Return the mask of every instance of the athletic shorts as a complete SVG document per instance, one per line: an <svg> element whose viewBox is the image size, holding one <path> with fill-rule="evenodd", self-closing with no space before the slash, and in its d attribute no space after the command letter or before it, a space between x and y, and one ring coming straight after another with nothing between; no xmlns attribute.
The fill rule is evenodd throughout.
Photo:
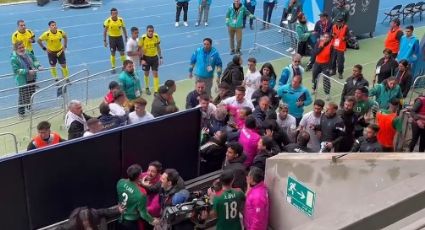
<svg viewBox="0 0 425 230"><path fill-rule="evenodd" d="M152 71L158 71L159 62L158 57L158 56L151 57L147 56L145 56L142 58L146 61L146 65L143 65L142 67L143 71L150 71L148 70L152 69Z"/></svg>
<svg viewBox="0 0 425 230"><path fill-rule="evenodd" d="M49 63L51 66L55 66L57 63L58 62L62 65L66 64L66 61L65 52L61 52L59 56L57 56L58 52L48 52L48 57Z"/></svg>
<svg viewBox="0 0 425 230"><path fill-rule="evenodd" d="M122 36L116 37L109 36L109 43L110 51L113 52L117 51L118 50L120 52L124 52L125 48L123 38Z"/></svg>

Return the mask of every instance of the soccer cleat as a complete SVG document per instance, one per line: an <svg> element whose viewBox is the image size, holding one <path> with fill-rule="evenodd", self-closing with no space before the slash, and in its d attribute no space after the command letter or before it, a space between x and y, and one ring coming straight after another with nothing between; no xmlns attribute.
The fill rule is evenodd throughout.
<svg viewBox="0 0 425 230"><path fill-rule="evenodd" d="M230 53L230 55L234 55L235 54L235 50L231 50Z"/></svg>
<svg viewBox="0 0 425 230"><path fill-rule="evenodd" d="M203 24L207 27L208 26L208 22L206 22Z"/></svg>
<svg viewBox="0 0 425 230"><path fill-rule="evenodd" d="M175 22L175 27L179 27L179 22Z"/></svg>
<svg viewBox="0 0 425 230"><path fill-rule="evenodd" d="M296 54L296 51L294 49L291 53L292 55Z"/></svg>
<svg viewBox="0 0 425 230"><path fill-rule="evenodd" d="M286 52L291 52L295 50L291 47L287 49Z"/></svg>
<svg viewBox="0 0 425 230"><path fill-rule="evenodd" d="M338 74L338 78L341 79L343 79L343 74Z"/></svg>
<svg viewBox="0 0 425 230"><path fill-rule="evenodd" d="M242 55L242 52L239 50L237 50L236 53L238 55Z"/></svg>
<svg viewBox="0 0 425 230"><path fill-rule="evenodd" d="M198 27L199 25L198 21L197 23L196 21L195 26Z"/></svg>
<svg viewBox="0 0 425 230"><path fill-rule="evenodd" d="M186 22L183 23L185 27L188 27L188 23Z"/></svg>

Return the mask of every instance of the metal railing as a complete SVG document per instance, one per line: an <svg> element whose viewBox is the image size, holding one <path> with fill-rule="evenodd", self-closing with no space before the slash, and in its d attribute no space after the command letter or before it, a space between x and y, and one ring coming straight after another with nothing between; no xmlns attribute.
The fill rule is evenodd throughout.
<svg viewBox="0 0 425 230"><path fill-rule="evenodd" d="M68 78L71 81L74 77L83 73L85 73L88 77L90 73L89 73L88 69L83 69L71 75L66 79L62 79L47 86L37 91L31 95L29 107L30 107L29 114L29 137L32 136L34 120L37 109L44 112L48 111L50 108L51 112L47 115L58 114L62 114L58 111L64 111L63 115L65 115L67 111L65 98L67 93L65 85L70 85L67 82ZM40 95L43 95L39 97L44 99L35 102L35 98ZM50 99L52 95L54 99ZM43 113L43 117L47 116ZM38 105L41 108L37 108Z"/></svg>
<svg viewBox="0 0 425 230"><path fill-rule="evenodd" d="M8 132L4 132L6 133L0 133L0 136L10 136L14 139L13 140L15 151L15 153L18 153L18 144L17 139L15 134Z"/></svg>
<svg viewBox="0 0 425 230"><path fill-rule="evenodd" d="M325 99L328 101L332 101L338 104L339 104L340 100L341 100L341 96L345 83L339 81L325 74L321 73L317 79L317 86L316 91L314 94L314 99Z"/></svg>
<svg viewBox="0 0 425 230"><path fill-rule="evenodd" d="M425 95L425 75L423 76L419 76L415 78L414 82L411 87L410 92L409 91L410 96L407 104L409 105L413 103L413 99L414 101L418 96L423 95Z"/></svg>
<svg viewBox="0 0 425 230"><path fill-rule="evenodd" d="M287 57L291 57L293 52L297 52L298 44L299 39L296 32L288 28L287 25L283 24L284 27L264 21L259 19L255 19L254 22L255 23L254 30L254 41L252 47L249 51L250 55L254 56L262 50L268 51L272 53Z"/></svg>

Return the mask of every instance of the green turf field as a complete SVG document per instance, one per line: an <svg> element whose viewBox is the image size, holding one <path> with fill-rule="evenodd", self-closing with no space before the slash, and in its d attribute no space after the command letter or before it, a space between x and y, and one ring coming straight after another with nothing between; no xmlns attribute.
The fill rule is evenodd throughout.
<svg viewBox="0 0 425 230"><path fill-rule="evenodd" d="M346 57L344 78L350 77L352 66L356 64L360 64L364 67L363 72L364 76L371 82L374 75L375 68L375 64L382 55L384 36L371 39L365 39L360 41L360 50L347 50ZM0 121L0 129L0 133L9 132L15 134L18 138L18 146L19 150L24 150L29 142L29 122L28 118L15 125L6 126L18 122L16 118ZM177 90L174 97L180 110L184 109L186 94L194 88L194 80L187 80L177 82ZM59 133L65 138L67 137L63 122L64 115L60 114L49 119L52 124L52 130L53 130ZM4 155L8 153L14 152L14 145L10 136L0 136L0 155ZM280 78L280 70L291 61L287 58L275 60L272 63ZM311 89L311 72L304 74L303 83L307 88ZM94 108L100 103L102 99L95 99L89 102L89 107ZM415 28L415 33L419 38L425 31L425 27ZM150 104L154 96L148 96L144 95L148 102L147 110L150 110ZM42 117L34 121L35 125L47 117ZM88 115L97 115L97 110L91 110ZM339 102L339 94L332 97ZM304 58L303 62L306 63L308 60ZM257 65L260 69L261 63Z"/></svg>

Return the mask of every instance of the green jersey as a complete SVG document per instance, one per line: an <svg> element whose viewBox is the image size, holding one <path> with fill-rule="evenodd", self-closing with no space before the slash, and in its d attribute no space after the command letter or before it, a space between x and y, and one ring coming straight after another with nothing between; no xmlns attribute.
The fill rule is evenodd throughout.
<svg viewBox="0 0 425 230"><path fill-rule="evenodd" d="M140 191L136 184L126 179L120 179L117 184L118 201L121 205L125 207L125 211L121 214L121 219L130 220L128 221L138 220L140 217L150 223L154 220L147 211L147 199L145 195Z"/></svg>
<svg viewBox="0 0 425 230"><path fill-rule="evenodd" d="M379 107L378 103L375 101L371 99L369 99L365 101L357 101L357 102L354 108L354 112L360 116L362 116L366 114L373 108L374 108L378 109Z"/></svg>
<svg viewBox="0 0 425 230"><path fill-rule="evenodd" d="M230 189L223 192L220 196L214 197L213 202L213 208L217 215L217 221L216 230L240 230L242 229L240 221L239 214L242 210L243 203L245 199L245 196L243 192L234 190Z"/></svg>

